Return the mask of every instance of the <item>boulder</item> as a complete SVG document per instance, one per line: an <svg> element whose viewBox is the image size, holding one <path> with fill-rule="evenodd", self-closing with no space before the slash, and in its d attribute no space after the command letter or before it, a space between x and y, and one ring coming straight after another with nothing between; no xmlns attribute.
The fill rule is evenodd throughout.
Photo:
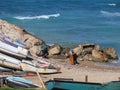
<svg viewBox="0 0 120 90"><path fill-rule="evenodd" d="M42 40L38 39L33 36L29 34L24 34L23 40L24 42L27 46L27 48L30 48L34 46L39 46L44 43Z"/></svg>
<svg viewBox="0 0 120 90"><path fill-rule="evenodd" d="M92 60L97 61L103 61L104 62L108 60L105 54L102 52L94 49L93 51L92 49L92 56L94 59Z"/></svg>
<svg viewBox="0 0 120 90"><path fill-rule="evenodd" d="M33 56L37 56L41 55L41 52L39 46L34 46L29 49L31 55Z"/></svg>
<svg viewBox="0 0 120 90"><path fill-rule="evenodd" d="M26 45L29 50L32 56L33 55L40 55L40 53L41 51L39 46L45 42L43 41L28 33L25 33L22 40Z"/></svg>
<svg viewBox="0 0 120 90"><path fill-rule="evenodd" d="M92 51L92 49L96 46L93 44L83 44L79 45L77 47L73 48L73 50L78 56L84 53L87 53L88 51L88 53Z"/></svg>
<svg viewBox="0 0 120 90"><path fill-rule="evenodd" d="M116 52L114 48L105 48L104 51L108 59L118 59L118 54L117 56Z"/></svg>
<svg viewBox="0 0 120 90"><path fill-rule="evenodd" d="M48 50L48 54L51 55L55 55L60 54L61 50L61 46L59 45L55 45L53 46Z"/></svg>
<svg viewBox="0 0 120 90"><path fill-rule="evenodd" d="M82 45L80 45L74 48L73 49L74 53L75 53L79 56L83 49Z"/></svg>

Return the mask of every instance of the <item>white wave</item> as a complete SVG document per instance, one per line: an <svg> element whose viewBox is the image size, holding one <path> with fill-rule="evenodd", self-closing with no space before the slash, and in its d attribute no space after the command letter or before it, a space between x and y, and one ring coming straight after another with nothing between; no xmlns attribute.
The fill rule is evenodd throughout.
<svg viewBox="0 0 120 90"><path fill-rule="evenodd" d="M110 3L107 5L112 6L116 6L116 3Z"/></svg>
<svg viewBox="0 0 120 90"><path fill-rule="evenodd" d="M58 13L56 14L46 15L34 16L27 16L25 17L21 16L13 17L17 19L23 20L36 19L48 19L52 17L59 17L61 15Z"/></svg>
<svg viewBox="0 0 120 90"><path fill-rule="evenodd" d="M99 12L106 16L120 16L120 12L111 12L105 11L101 11Z"/></svg>

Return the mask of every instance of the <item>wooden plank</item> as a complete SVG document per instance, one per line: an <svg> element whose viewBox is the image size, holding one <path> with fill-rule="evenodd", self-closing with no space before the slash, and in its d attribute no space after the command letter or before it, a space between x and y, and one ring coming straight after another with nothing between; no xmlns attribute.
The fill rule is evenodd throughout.
<svg viewBox="0 0 120 90"><path fill-rule="evenodd" d="M42 79L37 69L36 71L37 75L41 83L43 89L47 90L43 81L42 80Z"/></svg>

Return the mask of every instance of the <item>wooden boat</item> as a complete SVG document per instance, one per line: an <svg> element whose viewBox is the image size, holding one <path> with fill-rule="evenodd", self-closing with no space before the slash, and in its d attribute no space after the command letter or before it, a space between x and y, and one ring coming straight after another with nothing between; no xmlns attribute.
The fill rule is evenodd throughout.
<svg viewBox="0 0 120 90"><path fill-rule="evenodd" d="M3 68L5 67L0 67L0 72L11 72L12 70L13 69Z"/></svg>
<svg viewBox="0 0 120 90"><path fill-rule="evenodd" d="M18 40L13 40L6 36L2 34L0 34L0 37L4 42L13 46L17 46L15 47L19 46L25 48L26 48L26 45Z"/></svg>
<svg viewBox="0 0 120 90"><path fill-rule="evenodd" d="M30 61L26 61L26 60L21 61L15 58L5 55L1 53L0 54L0 66L10 68L10 69L21 70L28 72L32 72L47 73L57 73L58 71L58 69L53 67L52 65L48 64L42 64L39 66L36 65Z"/></svg>
<svg viewBox="0 0 120 90"><path fill-rule="evenodd" d="M46 82L46 86L48 90L120 90L120 81L113 81L105 84L97 83L83 82L74 81L68 80L66 80L62 79L64 80L60 80L56 79L58 80L50 80Z"/></svg>
<svg viewBox="0 0 120 90"><path fill-rule="evenodd" d="M45 74L58 73L60 71L58 69L52 66L51 68L51 66L45 67L39 67L32 65L34 64L30 64L23 62L22 61L21 66L23 71L30 72L36 72Z"/></svg>
<svg viewBox="0 0 120 90"><path fill-rule="evenodd" d="M8 44L12 45L13 46L17 46L15 47L19 46L25 48L26 48L26 45L22 43L18 40L13 41L12 39L8 38L3 36L4 37L0 37L5 40L4 41Z"/></svg>
<svg viewBox="0 0 120 90"><path fill-rule="evenodd" d="M21 70L21 66L20 65L21 61L12 57L5 55L1 53L0 54L0 66L8 68L17 70Z"/></svg>
<svg viewBox="0 0 120 90"><path fill-rule="evenodd" d="M10 39L9 41L5 39L1 38L0 39L0 51L1 51L11 54L18 56L23 57L25 58L28 54L28 50L20 46L18 46L18 45L11 42L10 43Z"/></svg>
<svg viewBox="0 0 120 90"><path fill-rule="evenodd" d="M29 61L27 60L22 60L22 63L30 64L35 66L38 67L49 67L50 65L50 63L45 63L39 62L36 60Z"/></svg>
<svg viewBox="0 0 120 90"><path fill-rule="evenodd" d="M7 77L6 80L6 85L13 88L36 88L40 86L34 84L30 81L26 79L19 77Z"/></svg>
<svg viewBox="0 0 120 90"><path fill-rule="evenodd" d="M39 63L41 63L50 64L50 60L42 57L32 57L33 59L34 60L38 62Z"/></svg>

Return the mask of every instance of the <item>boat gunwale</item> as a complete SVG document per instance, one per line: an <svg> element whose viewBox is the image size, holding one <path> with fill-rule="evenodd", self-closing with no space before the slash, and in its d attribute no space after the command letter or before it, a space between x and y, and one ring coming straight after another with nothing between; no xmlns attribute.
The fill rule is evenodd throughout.
<svg viewBox="0 0 120 90"><path fill-rule="evenodd" d="M74 81L60 80L48 80L50 81L46 81L45 84L46 84L50 82L54 82L52 83L58 82L58 83L60 82L63 83L61 82L66 83L72 83L85 84L98 85L104 85L100 83L88 82L86 82Z"/></svg>

